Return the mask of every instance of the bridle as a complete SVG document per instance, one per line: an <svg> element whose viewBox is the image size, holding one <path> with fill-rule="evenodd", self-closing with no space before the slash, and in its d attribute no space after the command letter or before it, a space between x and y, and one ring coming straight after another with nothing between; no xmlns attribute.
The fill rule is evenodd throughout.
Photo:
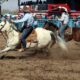
<svg viewBox="0 0 80 80"><path fill-rule="evenodd" d="M6 23L6 20L4 25L0 25L1 26L3 27L0 28L0 32L6 41L7 43L7 39L1 30L5 27Z"/></svg>
<svg viewBox="0 0 80 80"><path fill-rule="evenodd" d="M4 25L0 25L1 26L3 27L0 28L0 32L3 32L1 31L5 26L6 25L6 21L4 21L5 23Z"/></svg>

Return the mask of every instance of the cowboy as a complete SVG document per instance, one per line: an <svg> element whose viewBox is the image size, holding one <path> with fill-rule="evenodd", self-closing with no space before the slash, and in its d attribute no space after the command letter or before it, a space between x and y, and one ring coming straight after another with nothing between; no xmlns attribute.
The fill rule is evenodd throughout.
<svg viewBox="0 0 80 80"><path fill-rule="evenodd" d="M23 28L21 32L22 34L20 38L20 42L22 43L22 47L19 51L21 52L25 50L26 48L26 39L31 33L33 29L32 25L34 21L34 19L31 13L30 7L28 7L24 6L23 10L24 14L23 18L22 18L18 20L13 20L15 21L11 20L11 22L17 23L24 22Z"/></svg>
<svg viewBox="0 0 80 80"><path fill-rule="evenodd" d="M59 30L59 34L62 39L64 39L65 28L66 29L67 28L69 20L69 15L66 9L62 9L61 11L61 15L59 19L58 17L58 21L62 22L61 23L60 29Z"/></svg>

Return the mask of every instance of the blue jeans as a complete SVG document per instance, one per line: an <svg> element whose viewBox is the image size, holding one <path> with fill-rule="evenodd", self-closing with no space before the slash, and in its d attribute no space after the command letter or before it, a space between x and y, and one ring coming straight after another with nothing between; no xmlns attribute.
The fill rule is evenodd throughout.
<svg viewBox="0 0 80 80"><path fill-rule="evenodd" d="M61 26L59 30L59 34L62 39L64 39L64 36L65 30L67 27L67 25L65 24Z"/></svg>
<svg viewBox="0 0 80 80"><path fill-rule="evenodd" d="M33 29L33 27L31 26L27 27L22 31L22 34L20 40L22 44L22 47L25 48L26 48L26 39L31 33Z"/></svg>

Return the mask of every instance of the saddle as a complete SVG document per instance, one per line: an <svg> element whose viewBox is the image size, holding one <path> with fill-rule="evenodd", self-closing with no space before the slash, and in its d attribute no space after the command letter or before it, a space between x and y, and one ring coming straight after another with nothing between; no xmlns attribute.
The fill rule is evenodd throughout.
<svg viewBox="0 0 80 80"><path fill-rule="evenodd" d="M30 34L26 40L28 41L26 42L37 42L37 34L34 29L31 34Z"/></svg>
<svg viewBox="0 0 80 80"><path fill-rule="evenodd" d="M27 37L26 42L30 44L27 46L31 46L31 43L37 43L37 33L35 31L34 29L31 34ZM21 43L20 41L16 48L19 49L21 48ZM19 36L21 36L21 33L19 31Z"/></svg>
<svg viewBox="0 0 80 80"><path fill-rule="evenodd" d="M32 32L26 39L27 42L36 42L37 40L37 34L34 29ZM21 36L21 32L19 32L19 36Z"/></svg>

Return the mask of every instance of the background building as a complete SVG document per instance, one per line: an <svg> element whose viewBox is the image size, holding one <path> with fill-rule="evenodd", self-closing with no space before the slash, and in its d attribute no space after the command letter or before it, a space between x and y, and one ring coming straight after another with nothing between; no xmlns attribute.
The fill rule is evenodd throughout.
<svg viewBox="0 0 80 80"><path fill-rule="evenodd" d="M68 3L71 9L74 10L80 10L80 0L20 0L20 2L26 2L30 1L30 4L32 1L35 5L35 1L37 3L38 2L43 3L43 1L45 1L49 4L58 4L63 3L61 4L66 3ZM8 0L8 1L2 4L2 9L3 9L12 10L10 11L17 9L18 9L18 0Z"/></svg>

